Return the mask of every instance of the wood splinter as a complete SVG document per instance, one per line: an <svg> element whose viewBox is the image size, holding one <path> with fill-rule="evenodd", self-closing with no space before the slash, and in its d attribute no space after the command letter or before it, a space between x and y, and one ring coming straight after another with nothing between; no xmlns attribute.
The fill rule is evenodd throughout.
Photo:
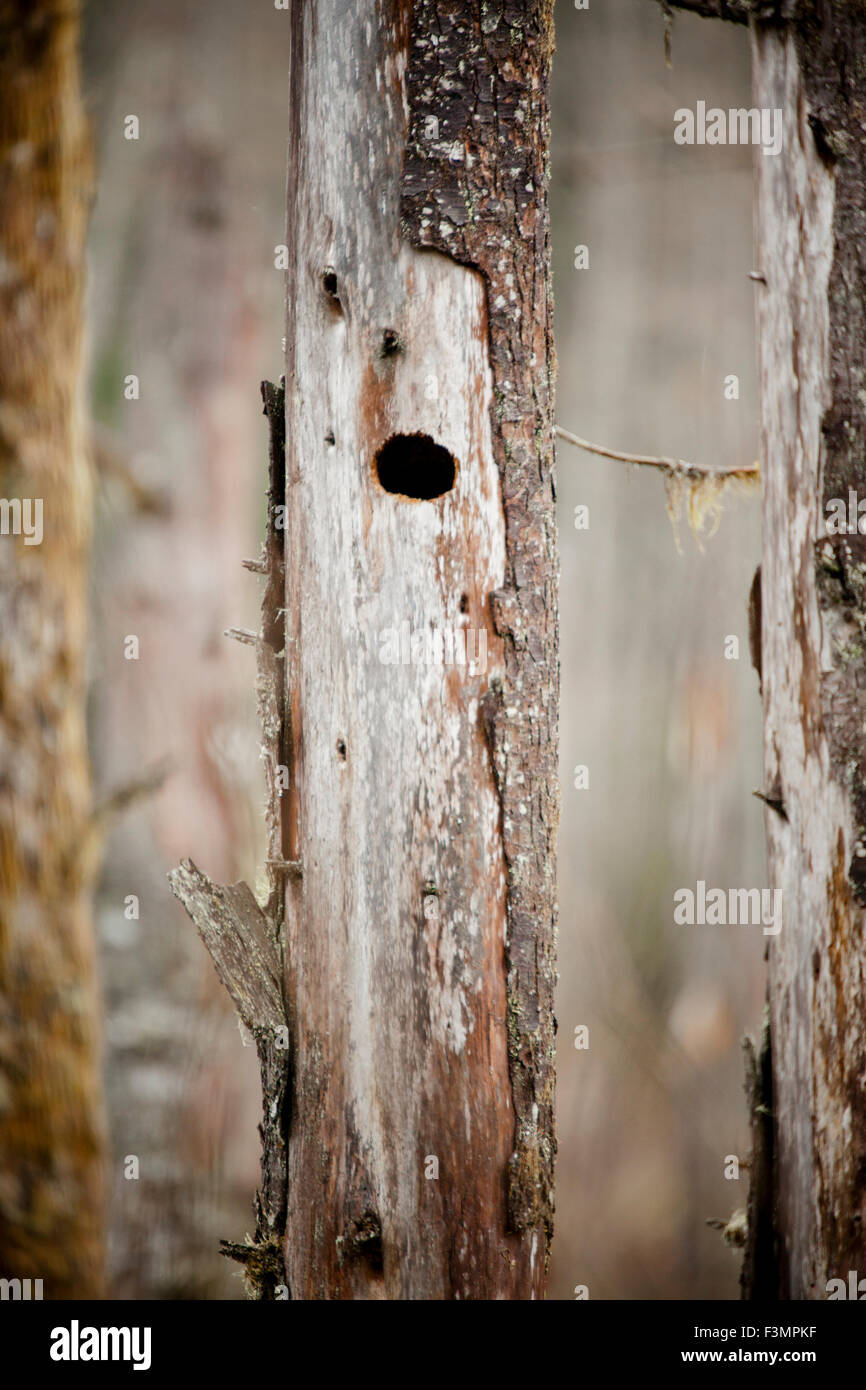
<svg viewBox="0 0 866 1390"><path fill-rule="evenodd" d="M224 629L224 636L231 638L247 645L256 646L259 640L258 636L250 629L233 628Z"/></svg>

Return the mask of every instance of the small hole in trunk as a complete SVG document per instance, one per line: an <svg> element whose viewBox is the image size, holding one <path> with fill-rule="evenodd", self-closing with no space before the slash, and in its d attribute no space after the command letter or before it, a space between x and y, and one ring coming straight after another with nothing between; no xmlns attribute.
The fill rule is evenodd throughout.
<svg viewBox="0 0 866 1390"><path fill-rule="evenodd" d="M377 478L385 491L415 500L431 500L442 496L453 488L456 475L456 462L448 450L423 433L393 435L378 451L374 463Z"/></svg>
<svg viewBox="0 0 866 1390"><path fill-rule="evenodd" d="M335 270L328 265L321 273L321 282L324 292L333 308L338 312L342 312L342 306L339 294L338 279Z"/></svg>

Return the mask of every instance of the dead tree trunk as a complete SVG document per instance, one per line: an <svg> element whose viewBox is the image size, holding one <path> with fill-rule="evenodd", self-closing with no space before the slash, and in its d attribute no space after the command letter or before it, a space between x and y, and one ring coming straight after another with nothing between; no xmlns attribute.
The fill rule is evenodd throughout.
<svg viewBox="0 0 866 1390"><path fill-rule="evenodd" d="M41 1278L44 1298L92 1298L100 1295L102 1256L101 1165L103 1140L90 893L95 860L85 728L87 557L90 528L90 478L81 425L79 377L85 238L91 186L90 151L79 87L77 5L66 0L5 0L0 5L0 429L0 633L0 776L0 1229L0 1274L9 1278Z"/></svg>
<svg viewBox="0 0 866 1390"><path fill-rule="evenodd" d="M777 158L757 153L757 298L763 479L762 648L766 814L771 884L783 890L783 926L769 950L770 1041L772 1060L772 1240L763 1240L745 1285L784 1298L825 1298L828 1280L866 1271L866 950L862 933L866 900L866 684L866 544L849 494L866 499L866 147L863 136L866 101L866 12L841 0L779 0L775 3L699 3L680 7L750 22L755 106L784 111L784 143ZM826 535L830 499L842 499L853 532Z"/></svg>
<svg viewBox="0 0 866 1390"><path fill-rule="evenodd" d="M548 263L547 154L552 5L547 0L478 5L327 0L313 11L298 0L291 7L286 425L271 387L272 446L268 584L257 651L270 807L270 902L261 914L242 889L217 890L189 865L173 877L258 1039L265 1083L264 1172L256 1247L236 1248L260 1297L284 1281L294 1298L525 1298L541 1296L552 1224L555 879L557 682L557 573L553 505L552 323ZM291 1040L287 1066L273 1045L283 1023Z"/></svg>

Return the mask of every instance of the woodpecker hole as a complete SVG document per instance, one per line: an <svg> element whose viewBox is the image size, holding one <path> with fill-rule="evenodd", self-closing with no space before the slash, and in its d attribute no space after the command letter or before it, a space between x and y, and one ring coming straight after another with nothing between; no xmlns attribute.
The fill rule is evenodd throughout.
<svg viewBox="0 0 866 1390"><path fill-rule="evenodd" d="M456 476L456 462L448 450L438 444L428 435L420 433L392 435L379 450L374 461L375 473L382 488L387 492L414 500L432 500L442 496L453 488Z"/></svg>
<svg viewBox="0 0 866 1390"><path fill-rule="evenodd" d="M467 614L469 607L469 600L468 595L464 593L461 596L459 604L459 610L461 614Z"/></svg>
<svg viewBox="0 0 866 1390"><path fill-rule="evenodd" d="M342 306L338 290L338 280L335 270L331 267L325 267L321 275L321 283L324 291L332 306L338 311L342 312Z"/></svg>
<svg viewBox="0 0 866 1390"><path fill-rule="evenodd" d="M393 329L389 328L384 330L382 337L381 350L382 357L388 357L396 355L401 349L402 345L398 333Z"/></svg>
<svg viewBox="0 0 866 1390"><path fill-rule="evenodd" d="M345 761L347 756L347 747L345 741L341 738L337 740L336 749L341 760Z"/></svg>

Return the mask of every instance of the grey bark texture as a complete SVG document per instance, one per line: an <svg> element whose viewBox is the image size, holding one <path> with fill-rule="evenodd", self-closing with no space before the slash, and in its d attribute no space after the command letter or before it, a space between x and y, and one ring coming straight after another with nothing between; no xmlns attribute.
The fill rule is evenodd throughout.
<svg viewBox="0 0 866 1390"><path fill-rule="evenodd" d="M764 1256L744 1272L744 1290L764 1297L826 1298L827 1282L866 1265L866 993L862 912L866 903L866 678L866 541L861 534L826 534L827 502L866 493L866 10L839 0L780 0L779 4L682 4L677 7L750 22L755 106L784 112L784 144L778 158L756 153L756 260L764 279L756 285L761 407L764 542L760 586L761 665L765 724L764 765L770 882L783 892L783 928L769 946L769 1041L772 1057L772 1156L767 1194L775 1238L758 1242Z"/></svg>

